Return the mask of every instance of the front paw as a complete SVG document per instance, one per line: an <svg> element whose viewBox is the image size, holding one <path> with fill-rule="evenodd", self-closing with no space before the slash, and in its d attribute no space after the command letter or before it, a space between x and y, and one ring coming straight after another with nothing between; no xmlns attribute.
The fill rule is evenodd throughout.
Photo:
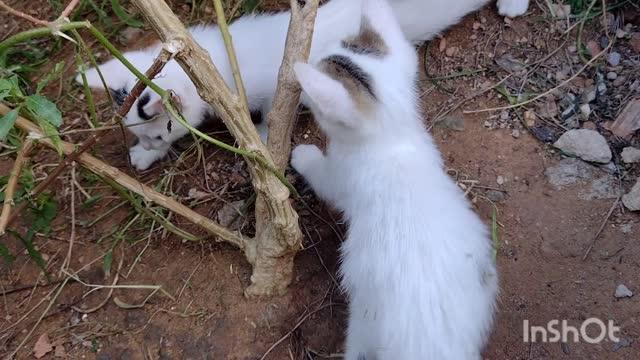
<svg viewBox="0 0 640 360"><path fill-rule="evenodd" d="M155 149L146 150L140 143L130 148L129 154L132 166L133 166L140 171L148 169L154 162L162 158L166 155L167 151Z"/></svg>
<svg viewBox="0 0 640 360"><path fill-rule="evenodd" d="M516 17L525 14L528 8L529 0L498 0L497 5L499 14L511 18Z"/></svg>
<svg viewBox="0 0 640 360"><path fill-rule="evenodd" d="M292 151L291 164L295 170L299 172L300 174L305 175L307 169L316 165L313 164L323 157L321 150L315 145L299 145Z"/></svg>

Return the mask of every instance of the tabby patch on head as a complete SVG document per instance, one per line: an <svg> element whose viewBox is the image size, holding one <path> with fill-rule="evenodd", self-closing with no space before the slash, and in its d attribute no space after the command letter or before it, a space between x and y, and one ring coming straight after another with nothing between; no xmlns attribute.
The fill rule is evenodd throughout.
<svg viewBox="0 0 640 360"><path fill-rule="evenodd" d="M366 18L363 18L362 21L359 35L355 37L348 39L342 41L342 47L355 53L380 58L385 57L388 53L388 48L378 32L376 32Z"/></svg>
<svg viewBox="0 0 640 360"><path fill-rule="evenodd" d="M369 74L365 72L362 68L353 62L349 57L341 55L332 55L322 60L319 65L320 70L333 79L341 83L359 107L364 111L372 101L376 99L371 78Z"/></svg>

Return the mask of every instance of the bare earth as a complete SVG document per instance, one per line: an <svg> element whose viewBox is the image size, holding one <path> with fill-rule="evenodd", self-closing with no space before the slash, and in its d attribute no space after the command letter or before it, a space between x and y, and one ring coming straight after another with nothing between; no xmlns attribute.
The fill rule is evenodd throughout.
<svg viewBox="0 0 640 360"><path fill-rule="evenodd" d="M426 57L429 76L437 78L481 68L485 71L433 82L422 75L424 114L451 173L464 189L489 227L496 205L499 242L497 261L501 278L499 314L484 357L488 359L640 359L640 217L616 204L610 216L606 217L621 191L628 191L640 172L628 165L626 177L618 177L582 162L588 174L559 188L551 184L544 171L566 163L559 152L527 131L522 108L505 112L463 113L467 111L509 105L492 87L509 74L494 61L507 54L531 64L560 49L531 74L525 89L540 80L540 74L554 73L574 56L567 48L576 41L572 35L567 44L558 31L549 31L548 10L533 2L529 15L507 22L497 16L493 5L468 17L445 34L446 44L437 39L417 50ZM15 358L32 358L35 341L45 333L56 349L42 358L53 359L54 353L75 359L259 359L276 343L265 359L324 359L342 352L346 320L345 298L336 285L338 251L345 228L339 221L340 217L306 191L302 193L312 205L311 210L297 203L305 235L305 249L297 256L295 278L287 296L251 301L242 296L252 270L241 253L229 245L211 242L189 243L137 222L115 249L110 274L105 274L101 257L112 245L116 234L110 235L116 225L121 227L133 218L127 204L91 227L77 225L70 267L75 270L98 259L78 275L85 284L69 281ZM51 236L37 237L36 244L45 257L54 284L48 286L37 268L14 238L4 238L18 259L10 266L0 261L0 291L6 292L0 304L0 356L15 350L44 313L61 278L58 273L68 249L71 227L70 176L68 171L54 184L59 206ZM138 177L153 186L161 178L170 178L165 189L202 214L215 218L226 202L248 199L252 192L242 160L204 144L205 161L197 162L195 154L177 163L166 160ZM574 327L591 317L613 321L620 329L621 343L527 343L523 341L523 320L532 325L545 325L552 319L565 319ZM55 98L63 87L58 103L66 119L65 128L87 128L83 91L68 80L73 72L73 51L66 44L53 60L66 59L65 80L50 86L46 95ZM638 69L622 68L629 78L619 89L609 83L611 97L599 100L588 125L582 121L577 127L594 125L613 144L614 162L619 163L620 142L604 129L630 97L627 87L638 76ZM102 183L93 182L78 168L79 184L92 195L108 195L85 211L78 205L87 198L76 191L76 223L84 224L123 202ZM107 162L128 172L121 131L113 130L95 151ZM299 122L295 142L322 142L320 131L306 115ZM108 285L161 285L176 301L158 292L146 300L149 289L103 289L89 293L89 284ZM41 148L34 157L34 172L39 180L58 159L50 152ZM595 19L584 27L585 40L600 39L602 25ZM623 39L613 47L625 57L637 61L640 57ZM535 125L557 137L564 129L538 117ZM624 14L633 31L640 32L640 18L630 5ZM637 294L629 298L615 299L614 292L621 283ZM0 174L8 175L14 159L1 157ZM251 214L240 220L243 232L253 233ZM111 111L103 95L98 106L106 121ZM11 33L26 24L2 17ZM184 219L172 218L176 225L202 235ZM64 139L80 143L86 134L74 133ZM306 186L295 174L289 175L300 190ZM595 70L589 69L580 78L595 78ZM24 221L15 229L24 234L28 221ZM189 191L200 193L199 199L188 198ZM598 336L597 327L588 327L591 335ZM221 133L220 138L232 143L230 135ZM606 190L598 189L599 181L608 183ZM594 238L605 220L603 231L594 243ZM224 130L221 125L213 125L212 132ZM179 148L188 148L191 140L185 140ZM592 243L593 248L583 262L583 256ZM640 143L636 136L626 145ZM77 310L96 310L85 315ZM532 103L524 108L538 111ZM569 76L582 66L573 66Z"/></svg>

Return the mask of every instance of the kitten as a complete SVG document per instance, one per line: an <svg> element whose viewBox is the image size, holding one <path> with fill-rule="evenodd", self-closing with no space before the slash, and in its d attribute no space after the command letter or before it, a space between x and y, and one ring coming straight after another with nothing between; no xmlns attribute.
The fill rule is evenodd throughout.
<svg viewBox="0 0 640 360"><path fill-rule="evenodd" d="M293 69L303 90L302 102L311 109L316 121L328 138L326 156L315 145L298 145L292 153L292 165L307 181L318 195L344 213L349 227L348 236L341 249L341 279L350 303L345 360L422 360L426 359L453 360L479 359L492 325L498 282L491 243L484 224L470 208L462 192L444 170L442 158L422 122L417 102L417 57L412 45L406 40L386 0L365 0L362 24L359 35L337 46L315 66L298 62Z"/></svg>
<svg viewBox="0 0 640 360"><path fill-rule="evenodd" d="M290 12L245 16L232 23L229 28L232 35L237 56L251 111L260 111L264 116L270 110L277 83L278 70L282 60ZM174 121L169 132L169 117L164 112L160 97L150 89L146 89L130 110L124 121L140 141L130 149L131 164L139 170L144 170L166 155L172 143L189 132L184 127ZM416 43L431 39L440 32L459 21L462 16L485 5L488 0L392 0L392 4L407 38ZM359 0L331 0L320 8L317 15L310 60L321 58L327 46L338 42L343 38L357 33L361 9ZM170 61L155 80L162 88L174 90L180 100L185 118L193 126L200 126L206 114L214 112L198 95L195 87L188 77L175 61ZM235 91L234 81L223 41L218 28L214 26L198 26L189 28L196 41L207 50L225 82ZM138 80L116 58L99 66L106 82L117 100L122 101ZM125 53L126 58L141 71L147 70L160 51L161 45L157 44L146 49ZM102 89L103 85L95 69L89 69L86 74L89 87ZM525 12L527 0L499 0L500 13L506 4L524 4ZM262 139L266 142L267 128L264 121L258 127ZM82 84L82 80L79 74L75 79ZM508 14L516 14L510 10Z"/></svg>

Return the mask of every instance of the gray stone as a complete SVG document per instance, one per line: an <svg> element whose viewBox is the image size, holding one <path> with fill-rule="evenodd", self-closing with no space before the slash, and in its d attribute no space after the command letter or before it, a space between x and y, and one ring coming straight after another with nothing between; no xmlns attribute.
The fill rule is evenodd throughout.
<svg viewBox="0 0 640 360"><path fill-rule="evenodd" d="M502 202L506 199L506 193L502 191L492 190L487 190L485 194L487 198L493 202L497 203Z"/></svg>
<svg viewBox="0 0 640 360"><path fill-rule="evenodd" d="M622 201L625 207L632 211L636 211L640 210L640 179L638 179L636 183L629 192L622 197Z"/></svg>
<svg viewBox="0 0 640 360"><path fill-rule="evenodd" d="M550 167L545 170L545 174L549 182L556 190L560 190L565 186L574 184L582 180L589 180L593 178L593 168L588 164L576 158L565 158L559 162L554 166Z"/></svg>
<svg viewBox="0 0 640 360"><path fill-rule="evenodd" d="M628 223L620 225L620 229L623 234L631 234L633 229L633 223Z"/></svg>
<svg viewBox="0 0 640 360"><path fill-rule="evenodd" d="M622 160L626 163L633 163L640 162L640 149L633 147L625 147L622 152L621 155Z"/></svg>
<svg viewBox="0 0 640 360"><path fill-rule="evenodd" d="M611 52L607 57L607 62L608 62L610 66L615 67L619 65L621 60L621 56L619 53L615 52Z"/></svg>
<svg viewBox="0 0 640 360"><path fill-rule="evenodd" d="M631 297L633 296L633 292L624 285L623 284L619 284L616 288L614 295L617 298L622 298Z"/></svg>
<svg viewBox="0 0 640 360"><path fill-rule="evenodd" d="M582 199L585 200L612 199L617 199L621 194L621 190L618 185L616 180L612 175L607 175L594 180L591 184L590 188L586 191L580 192L578 196Z"/></svg>
<svg viewBox="0 0 640 360"><path fill-rule="evenodd" d="M607 163L611 161L612 155L605 138L595 130L583 129L575 129L565 132L554 144L555 147L561 150L565 153L575 155L587 161L602 163Z"/></svg>
<svg viewBox="0 0 640 360"><path fill-rule="evenodd" d="M615 80L618 76L617 73L613 72L608 72L607 75L607 79L611 80Z"/></svg>
<svg viewBox="0 0 640 360"><path fill-rule="evenodd" d="M454 130L459 131L463 131L465 124L463 116L454 115L450 115L445 117L435 125L440 128Z"/></svg>

